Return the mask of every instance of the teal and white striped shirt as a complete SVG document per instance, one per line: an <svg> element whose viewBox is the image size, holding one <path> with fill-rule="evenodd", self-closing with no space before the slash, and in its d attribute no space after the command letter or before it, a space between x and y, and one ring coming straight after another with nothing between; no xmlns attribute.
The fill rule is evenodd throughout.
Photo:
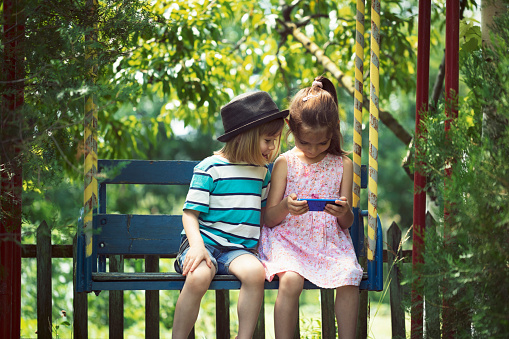
<svg viewBox="0 0 509 339"><path fill-rule="evenodd" d="M205 243L218 247L237 248L256 248L260 232L261 207L265 207L270 183L270 172L267 166L260 166L243 163L231 163L225 158L215 155L205 159L195 166L193 176L183 209L189 209L199 211L200 232Z"/></svg>

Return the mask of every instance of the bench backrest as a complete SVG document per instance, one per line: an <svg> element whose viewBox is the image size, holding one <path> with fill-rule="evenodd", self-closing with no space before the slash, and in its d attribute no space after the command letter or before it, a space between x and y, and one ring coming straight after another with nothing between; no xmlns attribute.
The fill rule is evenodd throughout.
<svg viewBox="0 0 509 339"><path fill-rule="evenodd" d="M181 215L147 215L125 214L107 214L107 186L111 184L136 184L159 185L189 185L192 177L194 166L199 162L195 161L158 161L136 160L99 160L98 165L99 176L106 173L107 177L99 182L98 192L99 196L98 207L99 212L95 219L95 228L101 232L95 232L94 241L97 246L97 255L104 255L120 254L127 255L147 255L154 254L171 257L175 257L178 251L180 242L180 235L183 228Z"/></svg>

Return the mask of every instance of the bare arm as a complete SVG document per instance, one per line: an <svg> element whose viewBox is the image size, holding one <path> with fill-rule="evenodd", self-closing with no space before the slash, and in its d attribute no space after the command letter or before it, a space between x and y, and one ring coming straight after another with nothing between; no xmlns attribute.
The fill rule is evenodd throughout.
<svg viewBox="0 0 509 339"><path fill-rule="evenodd" d="M281 223L288 214L289 213L296 215L306 213L308 210L308 206L306 201L297 201L297 195L294 193L283 199L287 182L287 160L283 157L279 157L276 161L272 170L271 185L267 201L266 210L264 216L264 222L266 226L271 228Z"/></svg>
<svg viewBox="0 0 509 339"><path fill-rule="evenodd" d="M331 205L331 204L326 205L325 210L328 213L336 217L338 221L339 226L344 229L348 228L352 225L354 218L351 206L352 197L353 175L353 163L347 156L343 156L343 175L339 193L340 197L335 203L340 206Z"/></svg>
<svg viewBox="0 0 509 339"><path fill-rule="evenodd" d="M188 239L190 248L187 253L182 267L183 273L181 274L185 275L190 272L193 272L204 259L208 266L212 268L212 262L205 247L199 228L198 217L200 212L198 211L186 209L183 213L182 219L185 232Z"/></svg>

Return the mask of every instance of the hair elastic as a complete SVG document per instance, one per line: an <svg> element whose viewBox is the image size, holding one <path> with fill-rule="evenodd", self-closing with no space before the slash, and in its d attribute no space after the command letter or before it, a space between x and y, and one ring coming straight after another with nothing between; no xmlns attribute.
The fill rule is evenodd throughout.
<svg viewBox="0 0 509 339"><path fill-rule="evenodd" d="M313 81L312 86L316 86L315 85L321 88L323 88L323 84L321 82L317 81Z"/></svg>
<svg viewBox="0 0 509 339"><path fill-rule="evenodd" d="M301 100L304 101L304 102L310 99L311 98L317 97L320 95L318 94L314 95L308 95Z"/></svg>

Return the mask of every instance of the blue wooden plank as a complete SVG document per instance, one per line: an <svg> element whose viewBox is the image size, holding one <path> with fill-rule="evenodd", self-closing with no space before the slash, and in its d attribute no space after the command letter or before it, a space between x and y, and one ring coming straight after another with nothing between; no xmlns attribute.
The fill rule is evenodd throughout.
<svg viewBox="0 0 509 339"><path fill-rule="evenodd" d="M362 244L359 240L359 239L363 238L363 228L361 229L360 225L362 224L363 227L362 219L360 215L360 212L358 207L357 207L352 208L352 209L354 216L354 220L349 230L352 241L357 258L358 259L361 255L363 252L363 248Z"/></svg>
<svg viewBox="0 0 509 339"><path fill-rule="evenodd" d="M96 235L97 254L135 254L148 255L153 254L176 255L178 251L180 242L180 235L183 228L180 215L136 215L114 214L99 214L97 217L98 231Z"/></svg>
<svg viewBox="0 0 509 339"><path fill-rule="evenodd" d="M92 285L92 291L113 290L182 290L185 280L173 281L166 281L162 280L156 281L146 281L133 280L129 281L95 281ZM241 285L240 281L236 280L220 281L214 280L209 287L209 290L236 290L240 289ZM275 290L279 288L279 280L275 280L271 282L265 282L265 290ZM304 284L304 289L320 289L320 288L306 280Z"/></svg>
<svg viewBox="0 0 509 339"><path fill-rule="evenodd" d="M107 185L100 182L99 181L98 190L98 212L101 213L106 213L107 195L106 191L107 189Z"/></svg>
<svg viewBox="0 0 509 339"><path fill-rule="evenodd" d="M146 184L169 185L188 185L192 177L194 166L199 162L195 161L159 160L98 160L99 181L109 184Z"/></svg>
<svg viewBox="0 0 509 339"><path fill-rule="evenodd" d="M87 275L85 266L86 266L87 259L85 256L85 237L83 231L83 219L80 217L78 220L78 229L76 237L76 269L75 271L76 289L77 292L85 292L87 289L87 280L91 277ZM89 260L92 258L88 258Z"/></svg>
<svg viewBox="0 0 509 339"><path fill-rule="evenodd" d="M381 221L377 214L377 242L375 254L376 259L375 260L375 273L372 288L369 290L379 291L383 291L383 237Z"/></svg>
<svg viewBox="0 0 509 339"><path fill-rule="evenodd" d="M363 189L367 188L368 181L367 166L365 165L361 165L361 183L360 187Z"/></svg>

